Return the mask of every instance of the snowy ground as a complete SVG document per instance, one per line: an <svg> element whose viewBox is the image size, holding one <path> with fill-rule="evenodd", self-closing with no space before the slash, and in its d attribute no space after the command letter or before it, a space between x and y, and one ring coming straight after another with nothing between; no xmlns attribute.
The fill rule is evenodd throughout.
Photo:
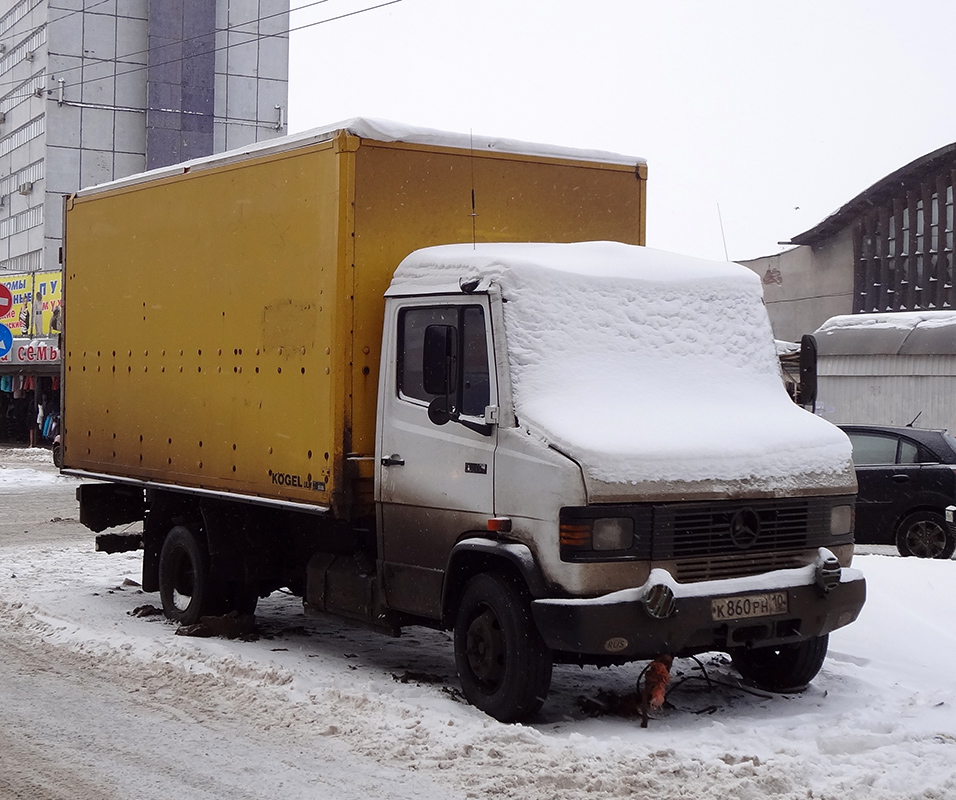
<svg viewBox="0 0 956 800"><path fill-rule="evenodd" d="M278 594L262 602L257 615L262 637L250 642L181 637L161 616L134 617L133 610L159 600L138 590L139 555L94 553L92 534L76 522L75 481L55 474L45 450L0 450L0 795L0 799L61 800L264 798L354 800L369 798L596 798L667 798L939 800L956 797L956 684L949 659L956 657L956 563L897 558L878 549L855 560L868 578L869 600L857 623L831 636L830 656L812 688L800 695L758 696L733 687L734 673L717 654L702 658L714 686L707 686L693 660L677 661L667 706L642 730L634 717L585 716L578 698L632 691L641 665L609 670L556 667L551 697L539 718L526 725L501 725L460 701L448 636L417 629L396 640L303 616L297 599Z"/></svg>

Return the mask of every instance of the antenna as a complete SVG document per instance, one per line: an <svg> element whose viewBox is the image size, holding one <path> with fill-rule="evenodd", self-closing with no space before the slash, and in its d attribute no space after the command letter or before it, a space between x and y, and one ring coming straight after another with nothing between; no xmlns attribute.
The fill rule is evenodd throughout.
<svg viewBox="0 0 956 800"><path fill-rule="evenodd" d="M912 428L921 415L923 411L920 411L913 420L906 425L906 427L911 428Z"/></svg>
<svg viewBox="0 0 956 800"><path fill-rule="evenodd" d="M476 249L476 243L477 239L476 226L477 219L476 204L475 179L475 159L473 139L473 131L471 128L469 132L470 140L471 162L471 213L473 241L473 249Z"/></svg>
<svg viewBox="0 0 956 800"><path fill-rule="evenodd" d="M719 202L716 203L717 209L718 217L723 245L724 250L725 260L730 261L727 249L726 240L722 221L722 217L720 209Z"/></svg>

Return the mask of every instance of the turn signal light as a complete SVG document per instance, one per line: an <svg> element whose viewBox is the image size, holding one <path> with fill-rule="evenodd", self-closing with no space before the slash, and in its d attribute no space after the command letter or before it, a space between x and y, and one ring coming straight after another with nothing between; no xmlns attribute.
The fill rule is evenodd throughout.
<svg viewBox="0 0 956 800"><path fill-rule="evenodd" d="M590 549L591 545L592 525L591 521L583 522L574 521L576 522L562 522L560 525L560 542L563 547L582 548L586 548Z"/></svg>

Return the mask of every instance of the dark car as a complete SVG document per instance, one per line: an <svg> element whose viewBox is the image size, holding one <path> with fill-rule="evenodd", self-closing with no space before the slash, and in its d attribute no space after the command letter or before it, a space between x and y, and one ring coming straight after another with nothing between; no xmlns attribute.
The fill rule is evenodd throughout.
<svg viewBox="0 0 956 800"><path fill-rule="evenodd" d="M840 426L850 438L859 487L856 509L855 541L862 544L894 544L902 556L950 559L956 550L956 539L944 517L946 507L956 504L956 439L945 431L914 428L848 424Z"/></svg>

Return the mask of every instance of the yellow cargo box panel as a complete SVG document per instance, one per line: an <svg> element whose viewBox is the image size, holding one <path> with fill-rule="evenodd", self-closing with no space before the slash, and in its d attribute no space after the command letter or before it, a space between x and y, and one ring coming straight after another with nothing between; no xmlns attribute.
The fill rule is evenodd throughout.
<svg viewBox="0 0 956 800"><path fill-rule="evenodd" d="M161 482L329 504L336 478L332 468L342 441L350 306L338 264L339 173L332 144L318 148L132 186L75 200L67 215L66 306L72 307L65 342L65 466Z"/></svg>

